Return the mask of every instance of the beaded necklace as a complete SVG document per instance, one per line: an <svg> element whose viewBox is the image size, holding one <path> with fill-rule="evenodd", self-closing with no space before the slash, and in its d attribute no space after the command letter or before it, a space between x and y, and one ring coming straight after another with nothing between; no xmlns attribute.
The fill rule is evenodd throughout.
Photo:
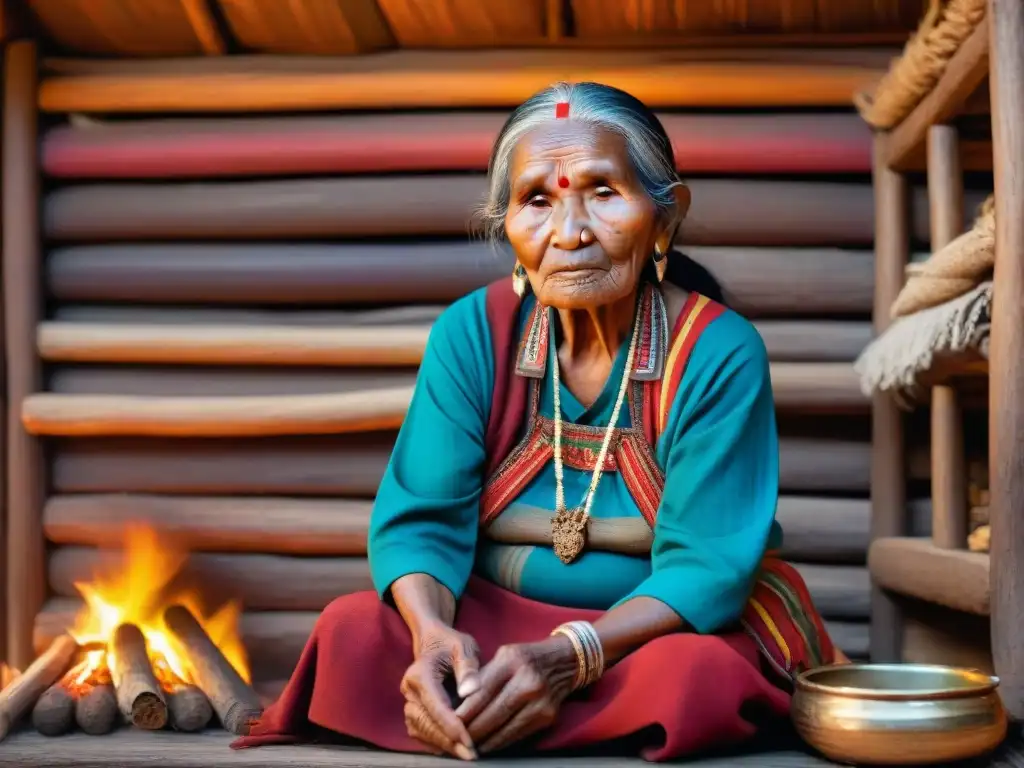
<svg viewBox="0 0 1024 768"><path fill-rule="evenodd" d="M640 334L641 313L637 312L624 371L609 424L605 433L589 487L581 505L571 509L566 508L564 490L562 450L562 415L560 397L560 374L557 350L554 339L554 322L548 322L551 329L551 346L553 350L554 423L554 435L553 446L556 487L556 514L552 521L552 539L554 551L562 562L570 564L581 554L586 545L586 533L596 489L600 481L607 455L629 384L637 341Z"/></svg>

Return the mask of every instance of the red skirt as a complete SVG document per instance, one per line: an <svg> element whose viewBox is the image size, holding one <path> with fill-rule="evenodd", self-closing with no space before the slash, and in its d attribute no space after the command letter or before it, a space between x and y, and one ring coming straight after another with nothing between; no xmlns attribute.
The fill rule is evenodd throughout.
<svg viewBox="0 0 1024 768"><path fill-rule="evenodd" d="M753 736L762 724L775 723L788 714L789 695L769 679L772 674L756 640L739 631L722 635L673 634L653 640L610 668L596 684L565 701L556 724L532 746L540 750L578 748L637 735L644 737L642 755L650 760L665 760L713 748L738 745ZM324 610L286 688L248 735L234 742L234 748L309 741L321 728L393 751L420 752L424 749L406 733L400 680L413 660L410 633L399 614L370 591L338 598ZM556 626L571 620L596 620L602 612L560 607L534 602L474 577L460 601L455 627L477 639L483 663L503 644L534 642L547 636Z"/></svg>

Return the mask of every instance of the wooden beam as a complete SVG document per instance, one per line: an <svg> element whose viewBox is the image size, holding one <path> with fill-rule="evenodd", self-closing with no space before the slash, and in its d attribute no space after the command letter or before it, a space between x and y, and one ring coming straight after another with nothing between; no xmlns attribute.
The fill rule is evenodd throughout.
<svg viewBox="0 0 1024 768"><path fill-rule="evenodd" d="M7 370L6 335L3 329L6 322L5 313L0 311L0 377L0 382L4 383L0 393L0 552L6 557L9 547L7 530L8 506L7 484L8 480L7 423L9 407L9 392L6 384L8 375ZM0 659L7 659L8 631L8 567L0 563ZM11 10L5 2L0 1L0 44L6 46L12 35L12 27ZM0 175L3 171L3 158L0 156Z"/></svg>
<svg viewBox="0 0 1024 768"><path fill-rule="evenodd" d="M44 550L41 515L44 487L44 461L39 441L24 428L19 415L22 401L40 389L41 367L35 348L34 335L41 315L41 253L37 202L40 190L37 162L36 48L33 42L23 41L10 44L6 49L2 151L3 184L2 209L4 323L8 365L7 386L7 570L8 662L23 669L34 657L31 639L33 620L45 597Z"/></svg>
<svg viewBox="0 0 1024 768"><path fill-rule="evenodd" d="M190 551L247 552L314 556L337 555L365 555L372 500L271 497L203 497L121 493L57 495L49 498L43 511L43 526L48 541L55 544L106 547L120 546L129 527L137 522L168 531ZM870 513L869 501L861 499L781 495L776 516L786 533L781 556L793 561L829 564L866 562ZM914 504L914 534L925 535L930 531L929 504Z"/></svg>
<svg viewBox="0 0 1024 768"><path fill-rule="evenodd" d="M867 412L870 402L860 388L860 382L850 363L772 363L770 367L775 404L778 410L805 413L819 412L826 413Z"/></svg>
<svg viewBox="0 0 1024 768"><path fill-rule="evenodd" d="M209 56L217 56L224 55L227 51L226 43L208 4L208 0L181 0L183 10L205 54Z"/></svg>
<svg viewBox="0 0 1024 768"><path fill-rule="evenodd" d="M565 38L565 18L567 3L563 0L545 0L545 32L547 40L552 43L557 44Z"/></svg>
<svg viewBox="0 0 1024 768"><path fill-rule="evenodd" d="M390 367L413 366L420 364L430 330L430 324L399 326L301 327L273 325L126 325L51 321L42 323L38 328L37 339L40 356L46 361L209 365L344 366Z"/></svg>
<svg viewBox="0 0 1024 768"><path fill-rule="evenodd" d="M450 236L463 242L478 220L476 212L487 191L484 174L374 175L185 183L93 183L56 187L43 200L44 237L53 242L270 241ZM738 246L868 246L872 240L872 198L870 186L860 182L815 179L787 180L703 177L689 181L693 202L678 237L681 245ZM477 244L477 251L489 252L492 264L498 261L493 250Z"/></svg>
<svg viewBox="0 0 1024 768"><path fill-rule="evenodd" d="M289 367L377 367L400 368L419 366L436 310L414 323L386 325L348 323L337 312L303 313L298 322L288 322L288 313L221 310L223 321L218 323L217 310L173 309L161 311L130 307L126 313L113 313L115 319L135 317L136 322L90 322L86 320L54 320L41 323L36 336L41 359L55 363L104 363L228 367L238 366ZM754 322L772 361L795 362L852 362L872 338L869 322L817 320L765 320ZM134 370L117 371L126 379ZM197 322L206 316L215 322ZM234 372L252 376L252 371ZM251 318L256 322L239 322Z"/></svg>
<svg viewBox="0 0 1024 768"><path fill-rule="evenodd" d="M881 586L899 594L976 615L990 615L990 559L989 554L936 548L929 539L905 537L875 539L870 546L868 562L872 578Z"/></svg>
<svg viewBox="0 0 1024 768"><path fill-rule="evenodd" d="M882 333L890 322L890 308L903 283L903 274L909 256L910 234L910 206L906 179L886 165L883 140L877 136L874 145L875 237L875 286L873 320L876 335ZM906 509L906 452L902 413L890 394L878 393L872 397L872 429L870 494L872 507L871 539L904 535L907 529ZM900 612L896 603L875 584L872 591L871 657L874 662L893 662L899 660L902 646Z"/></svg>
<svg viewBox="0 0 1024 768"><path fill-rule="evenodd" d="M940 80L911 113L896 127L886 134L882 134L883 162L893 170L913 170L922 168L929 128L946 122L956 114L971 95L984 81L989 69L989 25L983 21L963 43L950 59Z"/></svg>
<svg viewBox="0 0 1024 768"><path fill-rule="evenodd" d="M107 547L121 545L126 531L134 522L169 531L190 551L253 552L314 556L331 555L365 555L372 500L361 500L272 497L189 497L127 494L77 494L49 497L44 509L43 524L47 539L52 543Z"/></svg>
<svg viewBox="0 0 1024 768"><path fill-rule="evenodd" d="M204 439L102 438L55 440L52 445L52 486L54 493L165 493L181 495L260 495L374 498L394 445L395 433L377 432L341 435L218 440ZM865 438L801 437L783 433L780 438L780 486L783 492L830 495L868 493L871 447ZM928 477L927 455L920 463L918 477ZM815 417L825 435L829 433L830 421Z"/></svg>
<svg viewBox="0 0 1024 768"><path fill-rule="evenodd" d="M203 593L216 603L216 599L238 599L251 610L321 610L338 596L373 589L368 562L364 557L306 557L245 553L203 553L191 555L181 577L185 582L205 585ZM825 618L862 620L867 618L869 607L869 580L867 567L850 565L794 564L805 581L817 607ZM119 550L86 548L70 546L53 549L48 561L49 584L55 595L63 597L79 596L74 584L121 565L123 560Z"/></svg>
<svg viewBox="0 0 1024 768"><path fill-rule="evenodd" d="M149 396L143 395L38 393L22 399L21 420L30 434L69 437L103 436L208 437L337 434L399 428L403 420L414 388L396 387L384 390L354 391L340 393L220 396ZM805 413L839 413L865 411L868 403L850 363L773 363L770 368L777 409Z"/></svg>
<svg viewBox="0 0 1024 768"><path fill-rule="evenodd" d="M479 243L453 241L406 244L349 243L98 245L61 248L48 252L46 263L47 293L55 301L122 305L121 314L156 310L154 305L205 304L226 309L234 305L301 305L310 309L339 305L447 303L511 273L511 261ZM824 316L865 317L871 310L874 292L874 254L870 251L835 248L687 247L684 253L721 283L730 307L748 317L817 318ZM88 317L78 311L77 318L104 320L95 306ZM145 323L145 317L131 315L130 322Z"/></svg>
<svg viewBox="0 0 1024 768"><path fill-rule="evenodd" d="M239 56L228 62L210 56L204 64L168 60L157 65L78 66L79 74L50 75L43 80L38 101L46 112L120 113L215 112L295 112L440 107L513 107L557 80L593 80L625 89L652 107L848 107L851 94L879 75L874 67L752 61L678 61L653 51L613 51L595 60L592 51L516 51L511 67L507 50L460 52L399 51L375 54L372 71L350 56L318 60L314 57Z"/></svg>
<svg viewBox="0 0 1024 768"><path fill-rule="evenodd" d="M416 367L391 368L343 367L241 367L237 366L199 367L188 365L155 366L149 365L62 365L52 367L46 372L47 391L67 395L118 395L151 397L222 397L336 395L414 386L417 374Z"/></svg>
<svg viewBox="0 0 1024 768"><path fill-rule="evenodd" d="M990 95L993 127L995 216L996 222L994 285L990 347L990 407L989 411L990 505L993 610L992 637L995 667L1001 679L1000 694L1007 709L1016 720L1024 719L1024 645L1020 638L1020 627L1024 625L1024 299L1024 125L1020 122L1024 111L1024 5L1018 0L989 0L987 19L991 40Z"/></svg>
<svg viewBox="0 0 1024 768"><path fill-rule="evenodd" d="M331 116L301 116L226 118L133 119L129 121L88 120L57 124L44 134L40 149L43 174L59 179L210 179L229 177L265 178L279 176L486 171L492 145L509 113L485 111L395 113L391 111ZM749 176L772 174L858 174L870 171L870 130L853 112L739 114L663 113L658 115L672 143L677 168L689 177L707 174Z"/></svg>
<svg viewBox="0 0 1024 768"><path fill-rule="evenodd" d="M931 389L931 431L932 535L935 546L947 549L966 549L968 526L966 459L964 451L963 415L959 393L953 385L941 384ZM961 234L964 216L963 172L960 162L958 130L951 125L933 125L927 132L928 183L930 210L931 244L934 252L944 247Z"/></svg>
<svg viewBox="0 0 1024 768"><path fill-rule="evenodd" d="M233 437L311 434L337 434L395 429L401 425L412 394L410 387L336 394L224 397L156 397L112 395L70 395L42 393L29 396L22 401L21 418L26 430L35 435L67 436Z"/></svg>

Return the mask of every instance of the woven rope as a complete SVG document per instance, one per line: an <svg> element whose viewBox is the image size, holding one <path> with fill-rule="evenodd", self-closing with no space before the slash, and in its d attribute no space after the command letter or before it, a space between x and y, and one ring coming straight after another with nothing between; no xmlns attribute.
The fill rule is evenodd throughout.
<svg viewBox="0 0 1024 768"><path fill-rule="evenodd" d="M927 308L942 304L969 291L989 277L994 266L995 231L994 200L990 195L982 205L978 216L971 228L935 253L925 263L909 265L906 270L907 281L891 307L891 317L896 318L906 316Z"/></svg>
<svg viewBox="0 0 1024 768"><path fill-rule="evenodd" d="M856 94L854 102L864 120L877 129L888 130L899 124L934 87L944 72L948 61L985 16L986 0L931 0L929 9L918 28L905 45L902 55L894 60L889 70L872 90Z"/></svg>

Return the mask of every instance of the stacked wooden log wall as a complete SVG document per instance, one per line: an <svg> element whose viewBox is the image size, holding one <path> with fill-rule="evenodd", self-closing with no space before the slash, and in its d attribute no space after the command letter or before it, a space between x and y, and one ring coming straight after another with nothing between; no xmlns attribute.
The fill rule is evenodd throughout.
<svg viewBox="0 0 1024 768"><path fill-rule="evenodd" d="M142 520L171 527L197 552L190 567L207 587L245 602L243 626L258 678L287 676L320 609L338 594L369 588L364 538L371 503L407 402L431 321L447 302L508 272L511 261L466 238L473 207L481 200L487 152L505 113L486 111L173 119L137 114L107 122L61 116L59 87L42 98L59 121L41 136L41 165L48 186L42 204L46 313L34 341L45 368L44 391L26 398L21 415L26 429L47 441L49 490L42 512L49 599L35 623L38 641L66 622L76 603L75 583L104 561L125 523ZM694 207L682 234L683 248L721 282L733 307L755 320L769 347L781 435L781 520L787 532L786 555L797 563L840 643L855 657L866 654L869 586L865 564L870 460L868 402L861 394L850 364L869 337L873 284L870 136L855 115L834 113L716 114L667 110L663 115L693 190ZM922 193L915 199L920 240L927 237L926 202Z"/></svg>

